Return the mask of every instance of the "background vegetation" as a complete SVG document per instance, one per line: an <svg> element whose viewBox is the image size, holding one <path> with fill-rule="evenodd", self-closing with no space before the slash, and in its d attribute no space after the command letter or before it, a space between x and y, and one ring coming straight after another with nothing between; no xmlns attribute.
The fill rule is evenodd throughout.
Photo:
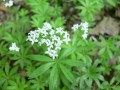
<svg viewBox="0 0 120 90"><path fill-rule="evenodd" d="M115 18L118 22L120 19L120 17L116 17L113 13L116 9L120 8L120 0L14 0L13 6L9 7L5 7L5 3L9 1L5 0L2 0L0 4L0 11L2 12L0 20L0 90L120 90L120 34L114 35L115 36L106 34L102 35L98 33L98 35L94 35L90 33L93 29L105 16ZM28 34L31 30L35 30L44 26L44 22L49 22L54 29L60 27L64 28L65 31L69 32L71 40L68 44L62 44L61 49L58 53L58 57L54 60L48 55L44 54L45 47L37 44L31 45L30 41L26 41ZM74 24L79 24L82 22L88 22L89 26L89 35L86 40L82 38L83 31L79 27L78 31L74 32L71 28ZM10 51L9 48L14 41L20 49L19 52L14 51ZM100 18L98 21L96 17L97 13Z"/></svg>

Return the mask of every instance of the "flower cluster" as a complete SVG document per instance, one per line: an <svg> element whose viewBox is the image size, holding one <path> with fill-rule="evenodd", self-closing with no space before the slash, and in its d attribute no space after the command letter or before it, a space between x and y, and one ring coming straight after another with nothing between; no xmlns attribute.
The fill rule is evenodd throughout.
<svg viewBox="0 0 120 90"><path fill-rule="evenodd" d="M58 51L62 49L61 48L62 43L64 43L68 44L69 40L70 42L70 37L69 33L63 30L63 28L59 27L60 28L53 29L51 25L47 22L45 22L42 28L38 28L37 30L31 31L28 33L28 36L27 41L30 41L33 46L34 43L38 43L40 47L41 46L44 45L47 47L47 51L46 49L45 54L47 54L54 59L58 56Z"/></svg>
<svg viewBox="0 0 120 90"><path fill-rule="evenodd" d="M7 7L9 7L13 6L13 0L9 0L9 2L5 3L6 8Z"/></svg>
<svg viewBox="0 0 120 90"><path fill-rule="evenodd" d="M82 34L83 39L86 39L88 34L88 23L86 22L84 23L79 24L81 25L77 24L74 24L72 28L74 32L75 31L76 31L80 28L82 28L80 29L84 31L84 32L83 36Z"/></svg>
<svg viewBox="0 0 120 90"><path fill-rule="evenodd" d="M12 43L12 44L9 48L10 51L19 51L20 48L16 46L16 43Z"/></svg>

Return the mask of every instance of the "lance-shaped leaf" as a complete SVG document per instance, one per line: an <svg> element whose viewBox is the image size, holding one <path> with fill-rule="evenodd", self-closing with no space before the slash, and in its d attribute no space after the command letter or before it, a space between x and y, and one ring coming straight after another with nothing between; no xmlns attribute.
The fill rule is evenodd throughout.
<svg viewBox="0 0 120 90"><path fill-rule="evenodd" d="M75 81L75 79L73 75L70 71L70 70L66 68L63 64L59 64L61 70L65 77L72 83L76 82Z"/></svg>
<svg viewBox="0 0 120 90"><path fill-rule="evenodd" d="M63 58L68 56L73 53L76 49L76 47L70 47L65 49L64 49L60 55L60 58Z"/></svg>
<svg viewBox="0 0 120 90"><path fill-rule="evenodd" d="M60 80L59 77L59 73L57 65L59 64L55 64L53 67L53 69L51 71L49 81L49 90L54 90L58 89L59 81Z"/></svg>
<svg viewBox="0 0 120 90"><path fill-rule="evenodd" d="M61 61L62 63L70 66L76 66L83 67L84 65L85 64L81 61L75 60L65 60Z"/></svg>
<svg viewBox="0 0 120 90"><path fill-rule="evenodd" d="M54 62L50 62L48 63L47 63L43 65L42 65L39 67L34 71L33 72L33 73L28 77L33 78L37 77L43 74L51 67L53 67L51 66L55 63Z"/></svg>
<svg viewBox="0 0 120 90"><path fill-rule="evenodd" d="M54 61L52 59L44 55L29 55L26 57L32 60L45 62Z"/></svg>

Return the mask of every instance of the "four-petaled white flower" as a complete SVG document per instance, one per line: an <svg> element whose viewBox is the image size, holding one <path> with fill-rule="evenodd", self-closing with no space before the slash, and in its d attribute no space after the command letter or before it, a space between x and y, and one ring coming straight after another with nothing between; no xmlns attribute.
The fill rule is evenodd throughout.
<svg viewBox="0 0 120 90"><path fill-rule="evenodd" d="M52 29L51 28L50 34L51 36L55 34L55 31Z"/></svg>
<svg viewBox="0 0 120 90"><path fill-rule="evenodd" d="M70 36L66 31L65 34L63 37L65 38L63 40L67 45L70 40Z"/></svg>
<svg viewBox="0 0 120 90"><path fill-rule="evenodd" d="M47 48L49 49L44 53L47 54L51 57L52 57L53 61L58 55L56 50L52 50L51 48Z"/></svg>
<svg viewBox="0 0 120 90"><path fill-rule="evenodd" d="M80 26L78 24L74 24L72 28L74 30L72 31L77 31Z"/></svg>
<svg viewBox="0 0 120 90"><path fill-rule="evenodd" d="M81 23L80 25L82 28L80 29L87 31L88 29L88 23L86 21L85 23Z"/></svg>
<svg viewBox="0 0 120 90"><path fill-rule="evenodd" d="M44 39L40 39L42 40L37 43L40 45L40 46L46 42L46 39L42 38Z"/></svg>
<svg viewBox="0 0 120 90"><path fill-rule="evenodd" d="M82 35L83 39L86 39L87 37L87 33L85 33Z"/></svg>
<svg viewBox="0 0 120 90"><path fill-rule="evenodd" d="M84 33L88 33L88 28L86 28L85 30L84 28Z"/></svg>
<svg viewBox="0 0 120 90"><path fill-rule="evenodd" d="M10 51L17 51L18 52L20 48L16 46L16 43L12 43L12 44L9 48Z"/></svg>
<svg viewBox="0 0 120 90"><path fill-rule="evenodd" d="M63 28L60 27L55 29L57 30L56 33L60 33L61 36L64 32L63 29Z"/></svg>
<svg viewBox="0 0 120 90"><path fill-rule="evenodd" d="M59 37L56 35L54 35L50 38L52 38L52 41L57 41Z"/></svg>
<svg viewBox="0 0 120 90"><path fill-rule="evenodd" d="M13 0L9 0L9 2L5 3L6 8L7 7L9 7L13 6Z"/></svg>
<svg viewBox="0 0 120 90"><path fill-rule="evenodd" d="M57 42L57 44L61 45L63 42L64 41L59 39Z"/></svg>
<svg viewBox="0 0 120 90"><path fill-rule="evenodd" d="M43 28L43 29L47 30L51 30L52 28L52 26L47 22L45 22Z"/></svg>
<svg viewBox="0 0 120 90"><path fill-rule="evenodd" d="M31 41L32 46L35 42L39 42L38 41L39 34L37 30L33 31L31 31L28 33L28 37L27 40Z"/></svg>
<svg viewBox="0 0 120 90"><path fill-rule="evenodd" d="M61 46L60 48L61 44L59 43L55 43L55 50L58 50L56 51L61 50Z"/></svg>
<svg viewBox="0 0 120 90"><path fill-rule="evenodd" d="M65 38L64 38L63 42L64 41L67 45L68 43L70 40L70 39L69 37Z"/></svg>
<svg viewBox="0 0 120 90"><path fill-rule="evenodd" d="M54 42L53 42L48 39L47 39L45 43L46 43L46 46L50 47L48 48L53 48L53 46Z"/></svg>
<svg viewBox="0 0 120 90"><path fill-rule="evenodd" d="M45 29L41 29L41 31L42 37L46 37L48 34L47 30Z"/></svg>

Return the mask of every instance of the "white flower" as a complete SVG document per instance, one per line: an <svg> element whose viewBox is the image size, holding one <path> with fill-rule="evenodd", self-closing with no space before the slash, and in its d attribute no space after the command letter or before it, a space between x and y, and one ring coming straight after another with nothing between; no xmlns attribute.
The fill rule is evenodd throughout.
<svg viewBox="0 0 120 90"><path fill-rule="evenodd" d="M40 31L43 36L41 37L46 37L48 34L47 30L45 29L41 29L41 31Z"/></svg>
<svg viewBox="0 0 120 90"><path fill-rule="evenodd" d="M10 51L19 51L20 48L16 46L16 43L12 43L12 44L9 48Z"/></svg>
<svg viewBox="0 0 120 90"><path fill-rule="evenodd" d="M13 0L9 0L9 2L5 3L6 8L7 7L9 7L13 6Z"/></svg>
<svg viewBox="0 0 120 90"><path fill-rule="evenodd" d="M55 43L55 50L61 50L61 46L60 48L61 44L59 43Z"/></svg>
<svg viewBox="0 0 120 90"><path fill-rule="evenodd" d="M63 29L63 28L60 27L55 29L57 30L56 33L60 33L61 36L64 32Z"/></svg>
<svg viewBox="0 0 120 90"><path fill-rule="evenodd" d="M42 38L40 42L38 42L40 46L46 42L46 39L43 38L43 40Z"/></svg>
<svg viewBox="0 0 120 90"><path fill-rule="evenodd" d="M59 51L57 50L61 50L61 47L60 46L56 46L55 49L55 50Z"/></svg>
<svg viewBox="0 0 120 90"><path fill-rule="evenodd" d="M84 32L83 36L82 34L83 39L86 39L88 34L87 35L88 31L88 23L86 22L84 23L82 23L80 24L81 28Z"/></svg>
<svg viewBox="0 0 120 90"><path fill-rule="evenodd" d="M55 32L52 28L51 31L49 33L51 36L55 34Z"/></svg>
<svg viewBox="0 0 120 90"><path fill-rule="evenodd" d="M58 40L57 42L60 46L63 42L63 40Z"/></svg>
<svg viewBox="0 0 120 90"><path fill-rule="evenodd" d="M47 22L45 22L43 28L43 29L47 30L51 30L52 28L52 26Z"/></svg>
<svg viewBox="0 0 120 90"><path fill-rule="evenodd" d="M41 28L38 28L37 32L40 34L41 34L42 30Z"/></svg>
<svg viewBox="0 0 120 90"><path fill-rule="evenodd" d="M48 50L44 53L47 54L54 59L56 59L54 58L58 56L58 55L56 50L51 50L53 49L48 48Z"/></svg>
<svg viewBox="0 0 120 90"><path fill-rule="evenodd" d="M57 36L56 40L57 42L61 41L59 36Z"/></svg>
<svg viewBox="0 0 120 90"><path fill-rule="evenodd" d="M53 35L52 37L51 35L52 41L56 41L55 40L57 41L59 37L55 35Z"/></svg>
<svg viewBox="0 0 120 90"><path fill-rule="evenodd" d="M64 38L69 37L70 37L70 34L68 32L64 32L64 37L63 35Z"/></svg>
<svg viewBox="0 0 120 90"><path fill-rule="evenodd" d="M64 38L63 40L67 45L70 40L70 36L69 33L65 32L65 35L63 36Z"/></svg>
<svg viewBox="0 0 120 90"><path fill-rule="evenodd" d="M82 23L80 25L76 24L74 24L72 28L74 31L78 30L79 27L81 27L81 30L85 31L84 32L83 36L82 34L83 39L86 39L87 38L88 28L88 23L86 22ZM67 39L69 42L69 37L68 39L66 38L67 34L67 32L65 36L64 35L65 40L63 41L66 41L67 44Z"/></svg>
<svg viewBox="0 0 120 90"><path fill-rule="evenodd" d="M86 21L85 23L81 23L80 25L82 30L87 31L88 31L88 23Z"/></svg>
<svg viewBox="0 0 120 90"><path fill-rule="evenodd" d="M87 33L85 33L82 35L83 39L86 39L87 37Z"/></svg>
<svg viewBox="0 0 120 90"><path fill-rule="evenodd" d="M53 46L54 42L51 42L48 38L45 43L46 43L46 46L50 47L48 48L53 48Z"/></svg>
<svg viewBox="0 0 120 90"><path fill-rule="evenodd" d="M79 27L79 25L78 24L74 24L72 28L74 31L77 31Z"/></svg>
<svg viewBox="0 0 120 90"><path fill-rule="evenodd" d="M85 30L84 28L84 33L88 33L88 28L86 28Z"/></svg>
<svg viewBox="0 0 120 90"><path fill-rule="evenodd" d="M31 41L32 46L35 42L38 42L39 34L37 30L34 31L30 31L28 34L28 36L27 40L30 41Z"/></svg>
<svg viewBox="0 0 120 90"><path fill-rule="evenodd" d="M68 37L63 40L67 45L70 40L70 38Z"/></svg>
<svg viewBox="0 0 120 90"><path fill-rule="evenodd" d="M56 50L51 50L51 53L49 54L53 59L54 60L58 55Z"/></svg>

